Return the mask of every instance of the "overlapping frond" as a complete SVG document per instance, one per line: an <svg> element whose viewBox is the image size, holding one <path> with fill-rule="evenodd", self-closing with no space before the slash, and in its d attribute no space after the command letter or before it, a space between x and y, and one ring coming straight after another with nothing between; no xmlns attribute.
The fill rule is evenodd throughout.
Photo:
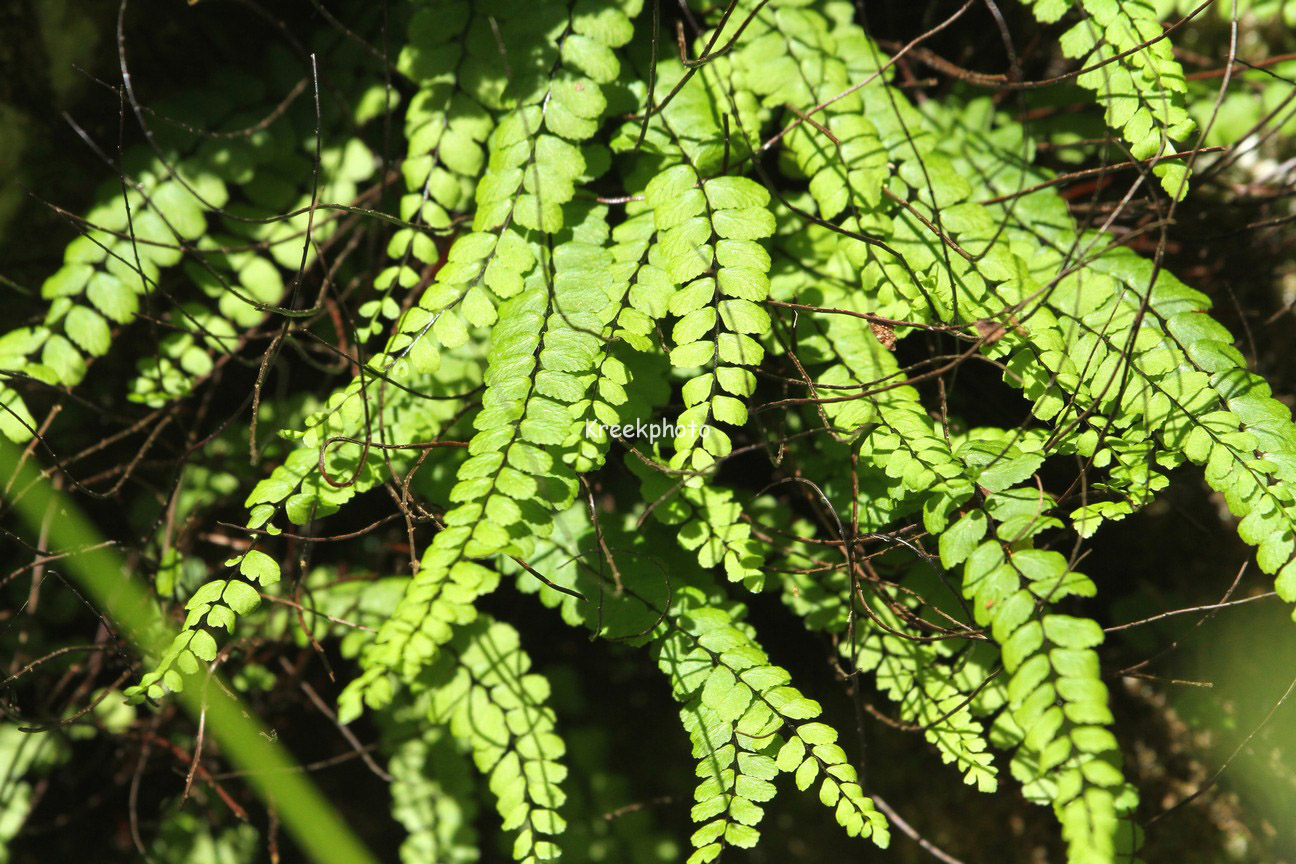
<svg viewBox="0 0 1296 864"><path fill-rule="evenodd" d="M1094 584L1062 550L1148 505L1180 464L1201 465L1283 598L1296 603L1296 424L1209 313L1209 300L1109 233L1081 226L1024 128L990 98L912 98L850 3L746 0L697 11L698 32L661 51L660 11L635 0L427 0L402 11L396 87L354 87L354 114L326 124L303 103L288 133L191 140L130 173L126 191L103 195L43 290L46 318L0 337L0 433L25 442L38 425L14 387L24 377L67 391L112 347L114 325L130 326L175 273L184 286L156 320L170 329L130 382L128 398L158 409L195 391L216 366L243 359L263 375L282 340L317 366L302 337L330 326L339 339L326 385L275 418L279 441L221 487L250 482L241 532L213 576L161 540L158 594L187 590L182 631L127 696L156 702L223 657L219 638L243 622L304 645L335 638L356 670L338 697L342 725L366 713L411 737L388 751L395 817L409 830L403 860L477 861L475 766L521 862L557 860L569 824L567 746L549 686L524 648L523 613L495 592L528 593L597 640L642 646L671 689L695 767L691 864L756 845L781 774L826 805L847 834L886 846L889 834L823 705L767 654L743 604L765 590L831 643L831 659L857 699L867 677L900 727L918 735L972 787L994 793L1010 779L1057 816L1072 864L1132 861L1142 844L1103 668ZM1033 0L1030 10L1046 24L1073 17L1059 44L1133 155L1177 199L1187 190L1185 78L1151 4ZM308 567L319 520L363 514L369 495L395 500L406 530L397 547L411 573L348 580L334 563ZM329 246L390 185L398 188L375 266L335 293ZM1016 403L1014 416L969 425L952 410L948 392L965 363L992 368ZM375 151L358 137L309 135L311 122L335 130L401 110L399 165L374 181ZM1054 490L1045 473L1062 462L1083 466L1084 492ZM168 518L184 521L202 510L179 478ZM324 270L319 305L298 293L309 268ZM184 444L224 458L245 439ZM261 606L287 574L299 599ZM253 340L272 341L260 364L242 350ZM204 467L187 483L218 486ZM375 530L346 523L345 541Z"/></svg>

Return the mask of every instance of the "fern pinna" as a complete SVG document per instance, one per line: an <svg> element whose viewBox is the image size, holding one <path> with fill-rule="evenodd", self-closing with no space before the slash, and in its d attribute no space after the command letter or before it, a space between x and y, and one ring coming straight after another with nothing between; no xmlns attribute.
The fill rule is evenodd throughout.
<svg viewBox="0 0 1296 864"><path fill-rule="evenodd" d="M0 336L0 432L18 444L48 438L38 407L98 385L157 412L190 411L225 365L254 368L255 390L236 422L185 446L225 467L183 470L138 559L182 629L124 695L155 707L223 664L256 668L265 640L337 641L343 662L337 722L380 729L403 861L476 861L485 854L478 794L487 790L515 860L713 860L757 844L780 787L810 793L847 834L886 848L893 832L834 699L776 662L755 622L781 615L829 643L832 667L856 700L870 686L950 769L983 794L1013 788L1054 813L1071 864L1136 861L1145 841L1127 745L1113 715L1094 580L1083 571L1081 545L1152 501L1180 465L1200 465L1283 600L1296 600L1296 425L1199 294L1101 219L1087 221L1037 154L1044 147L1011 104L958 85L932 99L913 86L907 46L873 38L865 12L838 0L735 0L681 13L641 0L406 0L377 17L354 3L355 29L328 30L329 83L288 106L221 80L184 122L148 138L86 212L62 266L40 286L44 318ZM1057 81L1095 96L1103 122L1166 221L1194 185L1195 95L1150 3L1028 0L1018 21L1065 22L1058 41L1070 70ZM547 609L608 651L634 655L671 699L697 775L686 845L642 811L625 823L593 818L626 777L587 777L604 752L633 742L565 719L583 700L527 632ZM357 575L316 541L379 501L390 503L402 553ZM1000 427L960 418L949 393L960 365L989 367L1017 404ZM211 573L187 527L242 507L243 532ZM94 360L121 350L134 330L158 335L125 383L97 376ZM322 375L314 391L272 401L269 379L298 360ZM374 268L352 266L356 235L380 238ZM4 743L19 774L38 772L16 744ZM618 431L664 422L669 432L636 438ZM1080 466L1076 483L1058 481L1061 464ZM293 88L280 57L269 80ZM224 463L251 451L253 467Z"/></svg>

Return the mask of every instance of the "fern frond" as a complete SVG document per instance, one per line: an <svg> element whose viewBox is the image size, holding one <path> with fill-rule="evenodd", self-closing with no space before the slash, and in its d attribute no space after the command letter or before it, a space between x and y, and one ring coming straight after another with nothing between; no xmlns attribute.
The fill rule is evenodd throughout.
<svg viewBox="0 0 1296 864"><path fill-rule="evenodd" d="M788 549L782 595L783 603L806 621L807 627L832 634L852 674L874 674L879 689L898 706L900 720L925 736L947 763L955 764L967 783L989 793L998 790L997 770L988 747L989 739L980 718L999 707L987 690L995 675L996 651L982 643L971 643L954 632L942 640L914 622L926 620L932 627L967 625L960 621L961 610L937 602L949 592L934 579L928 579L926 566L912 567L902 582L903 591L882 587L860 590L858 603L850 602L853 580L842 567L827 567L801 542ZM944 614L923 617L919 602L936 604ZM803 524L797 536L808 536L813 532ZM867 610L856 607L867 602Z"/></svg>
<svg viewBox="0 0 1296 864"><path fill-rule="evenodd" d="M749 590L760 591L764 581L765 548L753 535L752 526L742 520L743 508L734 491L715 484L699 487L685 486L681 479L657 470L636 459L630 459L627 464L640 477L644 500L653 505L653 514L661 523L678 527L677 541L682 548L695 552L698 564L706 570L721 566L730 582L742 582Z"/></svg>
<svg viewBox="0 0 1296 864"><path fill-rule="evenodd" d="M760 364L765 352L756 339L770 330L769 315L757 304L768 296L768 257L754 241L773 234L774 220L767 208L769 193L747 178L721 177L703 181L693 167L682 164L658 174L644 191L660 235L661 266L679 289L670 299L669 312L678 319L672 330L671 365L681 369L705 368L684 385L685 411L680 414L676 425L688 427L676 435L672 467L705 470L733 450L728 435L720 430L702 431L714 420L742 427L748 419L744 399L755 390L755 379L749 369Z"/></svg>
<svg viewBox="0 0 1296 864"><path fill-rule="evenodd" d="M819 780L819 797L851 836L871 837L881 848L889 844L886 821L860 789L856 771L836 742L837 732L823 723L811 722L821 714L821 707L791 686L789 673L773 664L736 617L702 593L685 589L675 593L671 626L653 645L660 669L670 678L673 694L683 705L680 715L692 741L701 781L695 792L692 820L706 823L691 837L696 850L688 860L693 864L715 860L727 846L750 847L760 838L755 826L763 816L762 803L773 798L775 790L770 782L780 770L794 774L797 787L804 792Z"/></svg>
<svg viewBox="0 0 1296 864"><path fill-rule="evenodd" d="M509 35L539 51L541 62L528 69L514 69L516 97L521 104L501 119L489 140L489 162L478 188L474 232L457 239L435 285L420 299L419 308L432 316L423 325L405 323L389 353L408 354L431 333L444 348L455 349L469 340L465 323L492 329L482 408L473 423L477 430L450 499L456 503L406 598L366 655L363 674L343 694L349 717L362 703L380 707L391 695L391 672L410 681L450 635L431 615L429 603L448 583L470 593L489 584L468 562L510 550L524 551L533 536L548 531L549 512L564 508L576 493L575 474L558 452L583 433L577 418L605 360L604 328L612 319L611 283L600 279L613 262L607 252L608 230L603 210L577 205L565 208L587 167L577 143L594 134L606 104L596 80L614 79L620 67L610 49L630 34L615 26L595 26L588 15L603 6L605 24L624 16L609 2L554 18L550 34L536 29L533 20ZM422 348L429 368L435 368L435 348ZM562 47L555 58L545 36L554 36ZM507 301L497 311L495 297Z"/></svg>
<svg viewBox="0 0 1296 864"><path fill-rule="evenodd" d="M17 724L7 719L0 722L0 793L0 853L0 862L9 862L9 843L24 826L33 805L33 782L36 775L66 760L70 755L64 742L47 736L40 737L24 733Z"/></svg>
<svg viewBox="0 0 1296 864"><path fill-rule="evenodd" d="M558 839L567 824L557 811L567 799L561 785L568 773L561 761L567 749L555 731L553 710L548 706L549 684L543 676L530 672L531 662L520 646L518 633L510 626L484 616L459 631L450 647L454 661L442 663L430 676L430 720L447 725L451 733L470 747L477 770L487 777L506 831L516 831L512 856L522 864L559 858Z"/></svg>
<svg viewBox="0 0 1296 864"><path fill-rule="evenodd" d="M478 187L476 229L455 241L435 283L403 317L386 350L370 358L369 366L377 376L427 375L440 370L441 352L459 349L470 340L466 323L486 327L498 321L494 297L507 298L516 296L539 259L549 260L547 251L527 236L544 222L552 232L561 228L561 205L573 195L571 184L585 169L579 150L556 135L541 133L540 125L551 105L562 105L566 99L601 101L596 84L584 78L592 92L582 96L585 85L563 88L557 79L552 88L521 75L515 85L524 105L506 114L490 138L491 161ZM338 477L357 474L356 451L350 444L323 453L331 437L355 438L367 429L367 382L363 375L333 397L302 438L307 447L294 453L279 475L262 482L246 502L254 509L248 527L260 530L293 495L308 495L297 508L314 516L320 503L333 510L364 487L353 482L335 487L313 470L315 464L331 464ZM386 658L384 664L375 659L348 693L366 692L368 704L385 705L393 690L385 674L400 667L412 677L421 661L429 661L450 634L429 617L425 601L440 593L445 579L467 591L492 584L469 566L456 567L472 532L450 531L432 549L450 550L446 561L434 555L410 587L410 600L385 628L368 653ZM202 604L224 599L214 594L193 605L188 624L158 669L150 673L135 693L145 692L170 673L165 683L173 689L182 681L169 667L177 662L194 668L215 642L207 632L193 629L212 612ZM501 422L501 406L491 407L494 385L510 387L509 351L525 351L505 327L497 327L492 357L497 377L487 376L487 393L477 427L509 432ZM478 499L502 508L509 512L491 515L511 522L483 522L470 553L485 557L499 550L508 525L517 525L509 495L487 495L484 490L458 509L462 518ZM524 315L538 303L548 307L548 282L554 278L546 262L543 273L537 272L530 290L518 296L508 318L515 316L513 336L526 338L516 330L518 320L540 332ZM396 440L421 440L437 430L436 418L423 409L412 422L401 398L385 404L394 424L398 416L420 433ZM545 440L553 440L554 409L561 410L560 403L537 397L530 430ZM519 51L527 44L543 44L544 32L535 31L529 28L505 27ZM274 581L279 568L268 564L256 569L254 578ZM232 627L233 617L221 603L214 626ZM571 35L571 21L566 17L553 23L559 36ZM519 496L526 502L538 494L537 484L533 480ZM363 701L357 696L347 696L348 711L358 710ZM370 484L378 479L374 463L364 462L358 469L371 471ZM500 446L484 433L477 436L478 445ZM541 198L537 187L543 175L548 186ZM303 482L313 485L313 493L296 491ZM188 646L196 638L201 653L194 654ZM418 635L425 626L434 630L436 636ZM543 472L547 467L533 461L530 469ZM243 570L246 557L232 562ZM256 562L267 556L254 549ZM393 424L383 431L398 432Z"/></svg>
<svg viewBox="0 0 1296 864"><path fill-rule="evenodd" d="M886 141L900 178L919 190L919 198L903 205L863 194L848 172L816 181L816 205L825 213L867 213L874 224L881 212L890 214L891 228L883 245L856 241L855 257L866 283L901 289L893 314L971 318L991 315L1029 292L1011 281L1023 268L1011 253L995 244L995 224L967 201L971 188L950 159L931 158L942 146L921 116L905 115L880 82L860 89L860 107L875 106L869 117L886 129L885 117L896 117L904 136L882 132L875 141ZM892 420L893 428L870 433L864 444L902 486L928 500L923 514L932 533L945 531L946 514L972 495L971 480L993 492L1004 492L1039 467L1040 434L985 437L954 451L934 427L914 392L909 395L907 413L893 397L881 396L873 414L861 414L861 420ZM1044 752L1041 771L1066 780L1054 783L1052 801L1071 843L1071 860L1110 860L1117 847L1117 809L1128 813L1133 799L1124 791L1114 739L1103 729L1102 747L1085 737L1083 752L1064 729L1060 707L1054 715L1023 714L1033 751ZM1040 601L1056 599L1060 587L1033 595L1019 583L1024 578L1000 553L1001 559L965 569L964 586L981 626L991 626L995 640L1003 646L1005 668L1011 673L1043 645L1043 623L1022 631ZM839 333L832 355L864 367L827 383L856 381L862 389L884 383L888 369L877 369L877 358L888 358L865 323L843 316L834 316L825 337L831 344L834 326ZM1105 690L1095 674L1065 688L1076 701L1074 723L1109 723ZM816 178L827 160L810 144L790 149L799 172ZM960 482L956 494L930 496L929 486L943 476L930 461L934 454L949 470L948 480ZM979 258L953 257L945 247L945 235L980 252ZM1039 528L1000 536L1019 544ZM1057 582L1073 590L1080 580L1066 578L1065 560ZM863 131L847 138L874 142L871 130L856 123ZM1001 543L987 540L987 562ZM1039 645L1011 639L1025 640L1039 627ZM905 456L906 441L918 442L913 456ZM1054 382L1065 388L1071 379L1055 374ZM953 527L942 536L942 543L960 533ZM921 174L907 174L907 167L921 164ZM990 353L1004 353L1008 347L997 343ZM1046 615L1051 624L1072 620ZM1064 651L1090 646L1059 644ZM1035 552L1018 550L1024 562ZM850 352L851 342L861 343L861 350ZM838 295L827 306L844 305ZM1044 345L1036 331L1032 344Z"/></svg>
<svg viewBox="0 0 1296 864"><path fill-rule="evenodd" d="M871 603L871 619L879 622L878 627L860 622L863 638L851 657L856 671L874 673L879 688L898 706L901 720L921 728L925 737L937 750L944 761L951 763L962 773L965 782L983 792L995 792L998 788L997 775L983 725L974 716L971 708L972 694L983 681L959 676L947 666L949 650L940 643L924 640L922 632L906 626L890 608L881 603Z"/></svg>
<svg viewBox="0 0 1296 864"><path fill-rule="evenodd" d="M66 247L63 266L41 284L41 297L50 303L42 324L11 331L0 338L0 368L9 381L17 371L52 387L75 387L85 377L88 359L105 355L112 344L111 322L125 324L133 320L140 307L140 298L155 291L161 270L180 263L183 249L199 240L207 231L207 213L228 203L229 194L224 176L210 169L203 153L214 149L210 141L204 151L172 166L154 162L135 176L128 191L109 196L85 215L91 229ZM30 439L36 424L17 391L0 383L0 401L8 410L0 411L0 431L17 444Z"/></svg>
<svg viewBox="0 0 1296 864"><path fill-rule="evenodd" d="M1144 0L1082 0L1079 6L1083 18L1059 38L1065 56L1079 60L1085 70L1076 80L1079 85L1092 92L1103 103L1107 125L1121 134L1135 160L1159 160L1176 153L1175 142L1185 141L1195 126L1185 106L1186 84L1183 71L1159 22L1156 5ZM1189 169L1182 161L1163 161L1152 168L1167 194L1177 200L1186 195ZM1074 3L1061 0L1025 0L1035 15L1044 24L1059 20Z"/></svg>
<svg viewBox="0 0 1296 864"><path fill-rule="evenodd" d="M695 794L694 821L705 823L693 836L695 850L690 861L712 861L728 846L748 847L756 842L764 804L774 796L771 781L779 770L795 774L796 785L803 791L818 783L820 798L851 836L871 837L880 847L888 844L887 822L860 788L854 768L836 742L837 732L817 721L822 708L791 685L787 671L772 664L743 618L744 608L730 600L691 562L674 565L668 575L657 571L642 555L658 541L629 536L614 524L601 527L607 546L615 550L616 583L585 560L601 555L586 509L578 503L560 517L558 531L536 550L535 562L555 584L602 598L596 608L545 586L538 587L544 603L561 607L565 621L612 638L647 643L682 706L681 719L690 736L701 780ZM522 585L534 591L524 574Z"/></svg>
<svg viewBox="0 0 1296 864"><path fill-rule="evenodd" d="M1168 468L1184 458L1205 468L1205 481L1222 494L1239 522L1239 536L1258 550L1257 561L1265 572L1277 575L1276 587L1286 600L1296 599L1296 566L1292 565L1295 518L1292 461L1296 453L1296 431L1289 409L1273 398L1268 384L1249 370L1229 331L1209 316L1209 299L1132 252L1089 235L1089 260L1058 281L1030 320L1030 342L1011 332L998 345L1012 347L1009 370L1025 370L1039 362L1050 378L1006 376L1008 383L1023 386L1037 416L1076 433L1072 444L1083 457L1114 461L1110 478L1132 502L1141 502L1162 483L1155 473L1133 469L1128 453L1147 453ZM1065 262L1062 239L1075 236L1074 226L1046 194L1034 193L1005 215L1014 240L1030 240L1039 250L1031 269L1049 274ZM1094 510L1075 513L1081 533L1093 533ZM1044 287L1029 275L1026 297ZM1111 426L1121 430L1108 446ZM1088 413L1084 432L1075 422Z"/></svg>
<svg viewBox="0 0 1296 864"><path fill-rule="evenodd" d="M473 823L475 817L474 796L467 763L441 727L435 726L419 737L412 738L399 746L388 762L388 769L391 775L392 815L409 833L399 849L403 864L432 861L448 864L469 864L478 860L480 855Z"/></svg>
<svg viewBox="0 0 1296 864"><path fill-rule="evenodd" d="M592 638L644 648L671 686L696 773L691 864L757 844L781 772L832 810L847 834L887 845L888 831L819 703L770 657L727 582L777 592L807 630L822 632L844 681L870 680L897 721L979 791L999 791L998 749L1027 798L1057 815L1072 864L1130 861L1142 844L1100 658L1104 630L1091 616L1096 585L1056 550L1150 504L1183 464L1201 464L1283 597L1296 602L1296 423L1209 314L1209 300L1124 246L1135 233L1087 230L1018 120L960 89L913 98L845 1L745 0L666 12L680 43L661 50L662 10L637 0L414 0L390 18L404 40L381 85L343 64L337 105L285 108L286 131L179 144L127 172L129 191L101 196L90 228L44 287L43 323L0 336L0 433L26 441L34 424L14 379L72 388L122 325L146 314L168 333L131 382L131 400L184 415L188 395L277 329L267 356L334 328L337 364L291 380L301 395L252 419L283 427L253 465L218 473L249 440L231 432L194 445L208 422L168 427L196 463L177 470L165 519L153 521L139 559L165 605L188 593L182 631L127 696L158 700L225 659L219 640L240 625L270 646L333 639L357 672L338 697L341 724L371 712L392 760L394 813L409 831L402 858L477 860L471 755L523 862L558 859L560 843L609 842L572 858L668 859L676 851L622 852L651 829L567 828L606 803L593 781L567 804L565 752L546 678L535 673L517 630L491 616L517 587ZM1130 151L1177 197L1188 180L1174 147L1190 132L1183 74L1146 0L1027 0L1040 21L1076 16L1061 45ZM224 565L196 553L184 525L238 503L247 515ZM401 105L395 170L362 193L378 161L353 127ZM405 536L377 521L320 535L319 519L364 517L361 496L389 493L405 519ZM311 570L309 551L362 534L378 563L358 574L333 557ZM670 447L606 429L653 420L680 409ZM985 424L959 368L994 374L994 419ZM302 295L301 261L328 265L316 310ZM258 655L242 655L242 685L267 677ZM275 596L283 564L307 602ZM1075 464L1076 488L1052 493L1057 471ZM409 576L379 576L395 555L409 555ZM352 33L352 52L385 53Z"/></svg>

